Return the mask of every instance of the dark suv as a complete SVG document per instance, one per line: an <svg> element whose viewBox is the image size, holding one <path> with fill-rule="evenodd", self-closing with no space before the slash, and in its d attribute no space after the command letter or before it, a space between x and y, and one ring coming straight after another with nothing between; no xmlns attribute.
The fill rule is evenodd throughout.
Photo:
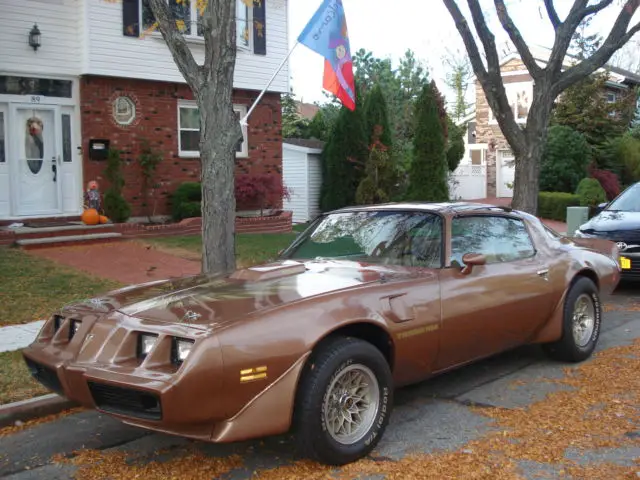
<svg viewBox="0 0 640 480"><path fill-rule="evenodd" d="M599 204L599 213L577 229L574 237L583 238L601 238L616 242L620 253L620 265L623 279L640 279L640 181L628 187L610 203Z"/></svg>

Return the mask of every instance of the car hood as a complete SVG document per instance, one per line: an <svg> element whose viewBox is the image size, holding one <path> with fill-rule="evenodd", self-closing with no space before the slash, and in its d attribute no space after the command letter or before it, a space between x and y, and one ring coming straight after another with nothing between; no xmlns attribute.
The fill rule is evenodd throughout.
<svg viewBox="0 0 640 480"><path fill-rule="evenodd" d="M590 231L603 232L629 230L640 230L640 212L608 211L603 211L591 219L579 228L584 232L589 233Z"/></svg>
<svg viewBox="0 0 640 480"><path fill-rule="evenodd" d="M353 288L368 283L404 278L413 274L410 270L400 267L376 266L347 261L323 260L309 262L283 261L239 270L228 276L204 274L130 286L70 307L73 311L88 309L94 312L108 313L116 311L131 317L159 322L187 324L193 327L210 328L223 325L246 316L300 300L343 289Z"/></svg>

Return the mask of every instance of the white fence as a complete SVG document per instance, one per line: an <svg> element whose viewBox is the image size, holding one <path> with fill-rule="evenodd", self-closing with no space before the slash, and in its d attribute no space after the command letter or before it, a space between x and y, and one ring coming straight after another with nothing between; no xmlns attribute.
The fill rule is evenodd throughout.
<svg viewBox="0 0 640 480"><path fill-rule="evenodd" d="M486 165L460 165L449 178L449 183L450 197L452 200L461 199L461 200L486 198L487 174Z"/></svg>

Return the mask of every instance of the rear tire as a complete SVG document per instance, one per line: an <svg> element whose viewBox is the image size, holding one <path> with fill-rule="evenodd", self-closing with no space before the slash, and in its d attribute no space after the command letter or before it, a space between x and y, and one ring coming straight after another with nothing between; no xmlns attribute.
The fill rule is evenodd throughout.
<svg viewBox="0 0 640 480"><path fill-rule="evenodd" d="M602 310L598 289L592 281L585 277L579 277L572 285L565 299L562 334L561 339L556 342L544 344L543 348L550 357L557 360L569 362L582 362L591 356L596 346L600 333Z"/></svg>
<svg viewBox="0 0 640 480"><path fill-rule="evenodd" d="M370 343L352 337L337 337L320 346L305 368L299 388L296 405L296 437L304 455L327 465L343 465L357 460L365 456L374 449L386 429L392 409L393 397L392 376L388 362L379 350Z"/></svg>

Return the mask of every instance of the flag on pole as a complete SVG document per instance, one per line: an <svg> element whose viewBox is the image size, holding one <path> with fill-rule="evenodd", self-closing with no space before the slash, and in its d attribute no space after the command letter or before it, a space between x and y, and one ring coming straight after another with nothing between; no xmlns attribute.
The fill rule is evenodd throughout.
<svg viewBox="0 0 640 480"><path fill-rule="evenodd" d="M338 97L342 104L351 110L355 110L355 86L352 61L346 20L342 0L324 0L321 5L299 36L297 41L325 57L323 83L323 87Z"/></svg>

